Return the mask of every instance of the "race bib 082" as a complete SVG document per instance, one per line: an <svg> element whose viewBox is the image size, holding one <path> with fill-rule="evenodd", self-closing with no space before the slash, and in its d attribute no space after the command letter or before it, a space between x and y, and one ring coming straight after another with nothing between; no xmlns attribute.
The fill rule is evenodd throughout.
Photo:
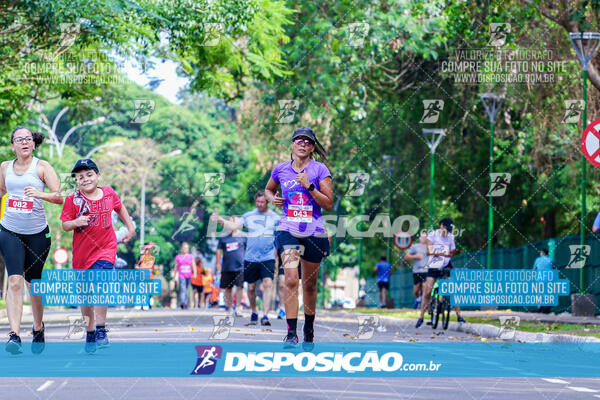
<svg viewBox="0 0 600 400"><path fill-rule="evenodd" d="M33 209L33 198L27 196L9 195L7 197L6 208L7 212L27 213L31 213Z"/></svg>

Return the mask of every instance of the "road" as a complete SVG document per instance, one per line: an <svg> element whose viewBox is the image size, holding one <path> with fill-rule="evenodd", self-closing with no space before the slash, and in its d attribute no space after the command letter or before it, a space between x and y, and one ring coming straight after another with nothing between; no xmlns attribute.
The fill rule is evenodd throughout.
<svg viewBox="0 0 600 400"><path fill-rule="evenodd" d="M514 399L568 400L600 398L600 379L584 378L429 378L273 378L218 378L205 376L201 377L160 378L0 378L0 398L13 399L116 399L202 399L208 396L212 399L251 399L262 400L279 398L294 399L394 399ZM207 342L213 330L213 316L222 315L223 311L171 310L159 310L143 311L130 309L121 311L109 310L110 339L114 342ZM381 342L480 342L481 338L455 331L434 331L425 326L415 330L413 320L384 320L385 332L374 332L372 337L366 340ZM316 338L321 341L340 342L353 342L359 328L356 314L320 311L316 324ZM226 342L280 342L285 334L285 321L273 320L273 327L245 326L249 315L246 311L245 318L237 318ZM50 310L45 314L47 342L65 342L65 336L69 331L68 316L78 316L77 310L65 311ZM6 319L0 321L0 332L8 331ZM30 334L23 334L24 348L27 352ZM23 326L31 326L31 315L25 315ZM465 363L469 362L469 355L465 355Z"/></svg>

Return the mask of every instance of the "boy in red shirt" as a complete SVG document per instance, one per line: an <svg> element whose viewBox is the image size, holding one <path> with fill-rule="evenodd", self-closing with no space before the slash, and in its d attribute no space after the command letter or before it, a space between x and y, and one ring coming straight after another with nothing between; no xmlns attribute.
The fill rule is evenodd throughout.
<svg viewBox="0 0 600 400"><path fill-rule="evenodd" d="M129 230L122 240L125 244L135 236L135 229L126 209L113 189L108 186L98 187L99 171L97 166L91 159L82 159L77 162L71 173L79 189L67 196L63 208L61 216L62 226L65 231L74 230L73 239L73 269L99 269L110 270L114 269L117 249L117 240L112 224L111 214L114 209ZM107 306L81 306L82 316L87 320L86 351L90 353L96 351L96 346L101 347L108 346L106 323Z"/></svg>

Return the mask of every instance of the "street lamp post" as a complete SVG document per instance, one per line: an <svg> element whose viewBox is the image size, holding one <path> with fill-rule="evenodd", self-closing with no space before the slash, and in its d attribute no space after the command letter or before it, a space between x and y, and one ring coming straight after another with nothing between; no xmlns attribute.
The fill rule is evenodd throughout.
<svg viewBox="0 0 600 400"><path fill-rule="evenodd" d="M110 148L123 146L125 144L122 142L113 142L115 143L110 143L98 146L94 148L89 152L88 152L84 158L88 159L94 154L101 149L106 148Z"/></svg>
<svg viewBox="0 0 600 400"><path fill-rule="evenodd" d="M441 140L445 134L445 129L427 129L423 128L422 132L425 137L426 142L430 150L430 180L429 203L429 229L432 230L434 226L434 166L435 168L434 158L435 152Z"/></svg>
<svg viewBox="0 0 600 400"><path fill-rule="evenodd" d="M41 113L38 122L40 127L44 128L49 134L50 138L48 142L56 147L59 158L61 158L68 139L79 127L95 125L99 123L103 123L106 119L103 115L92 120L81 123L70 128L65 134L61 140L58 139L57 132L58 123L62 117L69 109L69 107L64 107L56 116L51 127L42 121L42 117ZM50 153L50 157L52 157L52 153Z"/></svg>
<svg viewBox="0 0 600 400"><path fill-rule="evenodd" d="M176 156L182 154L182 150L178 149L163 156L157 158L151 162L149 167L144 171L142 178L142 191L141 196L140 219L140 241L142 248L145 244L145 213L146 191L146 184L147 176L149 172L152 168L155 163L163 159L170 157Z"/></svg>
<svg viewBox="0 0 600 400"><path fill-rule="evenodd" d="M400 157L395 155L383 155L383 160L388 161L387 165L389 181L388 198L388 212L390 220L390 226L391 228L392 208L392 193L393 189L392 180L392 175L396 164ZM392 256L391 249L392 245L391 240L392 232L388 232L387 249L387 261L392 265Z"/></svg>
<svg viewBox="0 0 600 400"><path fill-rule="evenodd" d="M496 93L482 93L480 96L482 100L490 122L489 160L489 188L491 189L492 185L492 181L493 163L494 159L493 155L494 151L493 149L494 143L494 125L495 119L501 107L503 99L502 96ZM488 196L488 235L487 258L487 269L491 269L492 255L492 244L493 222L493 215L492 194L490 189L489 191Z"/></svg>
<svg viewBox="0 0 600 400"><path fill-rule="evenodd" d="M572 43L575 49L577 55L581 63L583 72L583 117L582 130L587 126L587 77L588 65L597 49L600 42L600 33L586 32L574 32L569 34ZM586 160L582 153L581 160L581 200L580 243L582 250L585 243L585 226L586 204ZM586 293L584 265L580 270L580 294Z"/></svg>

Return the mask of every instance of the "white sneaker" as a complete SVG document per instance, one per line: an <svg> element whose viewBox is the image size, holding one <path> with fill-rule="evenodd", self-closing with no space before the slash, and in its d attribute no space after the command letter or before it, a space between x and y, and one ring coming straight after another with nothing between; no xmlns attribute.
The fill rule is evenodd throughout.
<svg viewBox="0 0 600 400"><path fill-rule="evenodd" d="M243 317L243 316L239 311L238 313L237 309L231 309L230 311L230 315L234 316L235 317Z"/></svg>
<svg viewBox="0 0 600 400"><path fill-rule="evenodd" d="M383 333L388 331L387 330L384 326L381 325L376 328L376 329L379 333Z"/></svg>

